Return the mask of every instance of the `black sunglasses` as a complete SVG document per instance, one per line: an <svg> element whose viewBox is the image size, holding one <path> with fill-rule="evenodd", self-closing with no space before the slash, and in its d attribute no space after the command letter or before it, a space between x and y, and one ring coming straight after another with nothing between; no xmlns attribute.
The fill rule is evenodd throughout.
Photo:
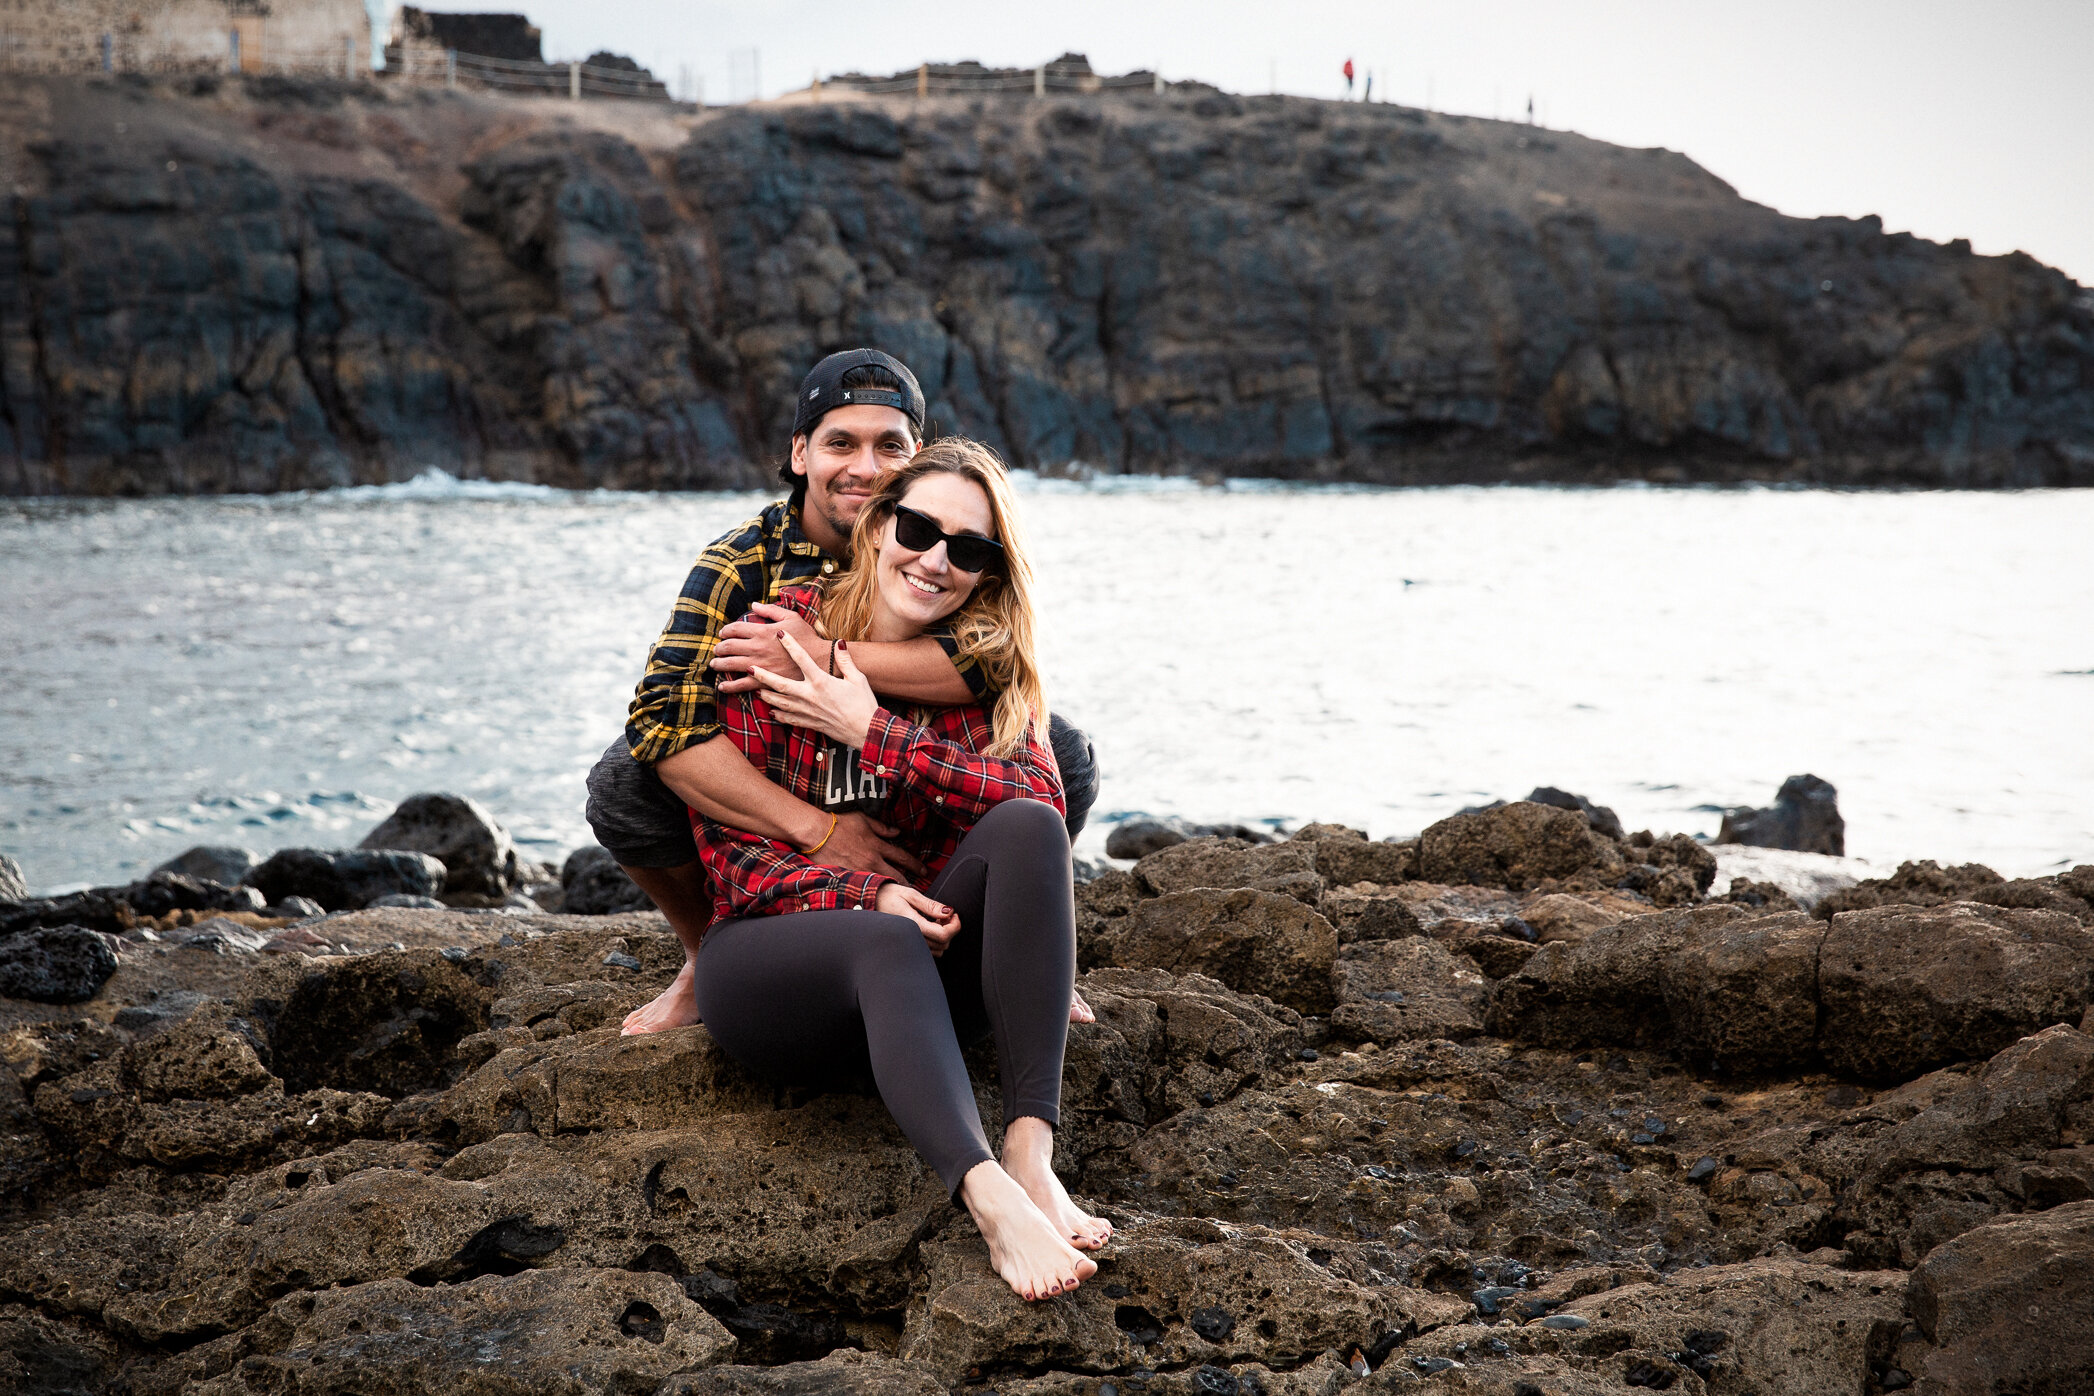
<svg viewBox="0 0 2094 1396"><path fill-rule="evenodd" d="M947 544L948 560L953 567L971 573L980 573L1004 556L1004 548L998 541L975 534L956 534L944 532L936 521L919 511L897 504L894 509L896 542L902 547L920 553L929 551L942 541Z"/></svg>

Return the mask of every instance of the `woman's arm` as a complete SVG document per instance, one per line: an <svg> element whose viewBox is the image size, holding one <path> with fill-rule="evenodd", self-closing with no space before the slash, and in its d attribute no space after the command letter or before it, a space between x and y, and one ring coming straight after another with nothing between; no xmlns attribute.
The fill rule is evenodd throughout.
<svg viewBox="0 0 2094 1396"><path fill-rule="evenodd" d="M845 908L873 909L882 887L896 880L884 876L819 865L788 845L724 826L693 812L693 830L703 864L734 917L740 917Z"/></svg>
<svg viewBox="0 0 2094 1396"><path fill-rule="evenodd" d="M1058 767L1033 726L1024 751L1012 758L989 757L981 752L992 736L981 709L970 706L944 709L933 717L936 729L908 721L882 708L877 710L861 749L861 760L872 769L926 795L944 811L978 815L1007 800L1025 798L1046 802L1067 813Z"/></svg>

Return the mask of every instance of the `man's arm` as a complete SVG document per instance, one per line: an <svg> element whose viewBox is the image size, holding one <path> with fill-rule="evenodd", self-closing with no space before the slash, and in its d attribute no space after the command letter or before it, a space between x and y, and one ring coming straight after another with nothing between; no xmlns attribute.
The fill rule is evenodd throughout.
<svg viewBox="0 0 2094 1396"><path fill-rule="evenodd" d="M850 653L877 693L914 702L950 707L973 702L981 697L944 641L932 636L904 642L852 642ZM809 655L825 663L832 643L818 636L805 618L786 607L765 604L750 608L753 619L736 621L721 628L718 641L709 654L710 669L723 676L716 685L721 693L753 692L758 686L749 671L759 667L792 678L802 677L796 664L784 650L780 635L790 635ZM969 658L965 669L979 675L979 667Z"/></svg>
<svg viewBox="0 0 2094 1396"><path fill-rule="evenodd" d="M829 817L777 785L747 760L731 741L715 739L688 746L657 762L654 769L667 788L699 813L723 825L802 848L812 847L828 830Z"/></svg>

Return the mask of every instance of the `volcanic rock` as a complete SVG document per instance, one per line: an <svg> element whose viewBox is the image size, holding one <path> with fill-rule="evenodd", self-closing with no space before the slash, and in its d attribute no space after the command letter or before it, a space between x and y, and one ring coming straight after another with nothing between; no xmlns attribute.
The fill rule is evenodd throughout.
<svg viewBox="0 0 2094 1396"><path fill-rule="evenodd" d="M676 1375L658 1391L657 1396L949 1396L948 1389L927 1368L870 1352L843 1348L815 1361L789 1363L776 1367L718 1366L694 1373Z"/></svg>
<svg viewBox="0 0 2094 1396"><path fill-rule="evenodd" d="M1551 787L1537 787L1525 798L1529 801L1558 808L1573 809L1583 812L1595 830L1606 836L1618 839L1625 837L1625 831L1617 815L1611 808L1598 805L1583 795Z"/></svg>
<svg viewBox="0 0 2094 1396"><path fill-rule="evenodd" d="M1616 842L1595 832L1582 813L1524 801L1477 813L1456 815L1428 827L1420 837L1418 874L1424 881L1448 883L1463 882L1521 890L1529 890L1545 879L1563 879L1594 871L1609 885L1622 874L1624 861Z"/></svg>
<svg viewBox="0 0 2094 1396"><path fill-rule="evenodd" d="M187 1353L160 1375L205 1377L237 1364L237 1373L184 1388L208 1396L232 1396L258 1387L284 1392L351 1391L377 1396L438 1396L463 1390L493 1396L534 1396L553 1391L581 1396L615 1396L654 1389L672 1374L723 1361L735 1351L735 1338L667 1276L612 1269L568 1269L481 1276L460 1284L425 1286L394 1278L285 1299L244 1339L220 1340Z"/></svg>
<svg viewBox="0 0 2094 1396"><path fill-rule="evenodd" d="M1397 940L1358 943L1342 949L1332 971L1336 1005L1330 1020L1335 1032L1357 1039L1387 1043L1419 1038L1463 1038L1481 1033L1488 995L1485 979L1472 962L1427 937L1411 937Z"/></svg>
<svg viewBox="0 0 2094 1396"><path fill-rule="evenodd" d="M1774 805L1764 809L1738 808L1725 813L1715 843L1736 844L1844 856L1844 821L1837 809L1835 786L1813 775L1806 774L1788 777L1778 791Z"/></svg>
<svg viewBox="0 0 2094 1396"><path fill-rule="evenodd" d="M1810 1062L1819 1045L1818 1000L1819 946L1825 935L1822 925L1799 911L1706 926L1659 963L1659 981L1678 1048L1695 1060L1731 1072L1761 1072L1801 1068Z"/></svg>
<svg viewBox="0 0 2094 1396"><path fill-rule="evenodd" d="M1315 868L1332 886L1349 886L1363 882L1385 885L1396 884L1417 876L1417 840L1370 841L1363 832L1339 825L1312 823L1296 831L1289 841L1315 844Z"/></svg>
<svg viewBox="0 0 2094 1396"><path fill-rule="evenodd" d="M2019 1038L2060 1022L2076 1022L2094 997L2094 931L2057 912L2006 910L1968 904L1924 910L1892 906L1834 916L1818 958L1817 979L1822 1018L1819 1030L1828 1067L1844 1074L1876 1081L1903 1081L1937 1065L1990 1056Z"/></svg>
<svg viewBox="0 0 2094 1396"><path fill-rule="evenodd" d="M1107 839L1106 853L1109 858L1138 859L1192 839L1208 837L1230 838L1256 844L1272 842L1271 835L1237 824L1198 824L1174 817L1157 818L1144 816L1126 820L1116 825Z"/></svg>
<svg viewBox="0 0 2094 1396"><path fill-rule="evenodd" d="M1932 1250L1913 1272L1910 1291L1911 1314L1936 1350L1925 1357L1918 1390L1943 1396L1985 1396L2008 1391L2057 1396L2094 1387L2094 1201L2080 1201L2028 1216L2003 1218L1972 1229Z"/></svg>
<svg viewBox="0 0 2094 1396"><path fill-rule="evenodd" d="M1492 1033L1563 1047L1659 1041L1669 1035L1670 1022L1661 975L1665 960L1699 934L1741 918L1743 910L1727 905L1646 914L1594 931L1582 942L1545 945L1493 990L1488 1023Z"/></svg>
<svg viewBox="0 0 2094 1396"><path fill-rule="evenodd" d="M1151 968L1209 976L1240 992L1262 995L1305 1014L1327 1011L1332 1005L1330 974L1337 951L1336 931L1323 917L1293 898L1269 891L1198 888L1142 900L1128 915L1108 924L1102 933L1107 965L1126 968ZM1151 858L1163 858L1179 851L1171 848ZM1269 851L1288 850L1284 843Z"/></svg>
<svg viewBox="0 0 2094 1396"><path fill-rule="evenodd" d="M309 898L331 911L359 909L382 896L397 894L430 897L442 888L446 874L444 865L430 855L409 851L329 851L310 849L290 849L278 851L251 871L246 882L271 903L293 895Z"/></svg>
<svg viewBox="0 0 2094 1396"><path fill-rule="evenodd" d="M427 854L439 860L446 869L441 891L453 897L501 899L522 881L518 854L506 830L476 801L457 795L429 793L410 796L360 842L360 849L405 850Z"/></svg>
<svg viewBox="0 0 2094 1396"><path fill-rule="evenodd" d="M609 915L632 911L653 909L653 903L623 871L609 852L598 845L587 845L569 854L561 869L564 913L580 915Z"/></svg>
<svg viewBox="0 0 2094 1396"><path fill-rule="evenodd" d="M1317 850L1314 844L1294 842L1255 846L1238 839L1203 837L1168 846L1139 860L1132 873L1146 895L1154 896L1200 888L1255 888L1287 894L1314 906L1326 885L1317 870Z"/></svg>
<svg viewBox="0 0 2094 1396"><path fill-rule="evenodd" d="M0 996L50 1003L78 1003L92 998L118 967L118 958L104 934L75 925L29 930L0 941Z"/></svg>
<svg viewBox="0 0 2094 1396"><path fill-rule="evenodd" d="M1904 862L1889 878L1868 879L1825 896L1812 909L1813 914L1824 920L1844 911L1862 910L1888 905L1935 906L1950 902L1974 899L1975 893L2004 883L2003 877L1985 865L1969 864L1944 869L1930 860Z"/></svg>
<svg viewBox="0 0 2094 1396"><path fill-rule="evenodd" d="M153 873L174 873L227 886L238 886L246 880L246 875L260 860L260 856L252 850L240 846L201 845L190 848L157 866Z"/></svg>

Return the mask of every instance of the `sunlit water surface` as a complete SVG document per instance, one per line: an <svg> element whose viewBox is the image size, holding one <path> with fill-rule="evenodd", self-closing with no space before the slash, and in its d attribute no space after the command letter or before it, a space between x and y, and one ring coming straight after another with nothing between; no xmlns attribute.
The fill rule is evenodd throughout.
<svg viewBox="0 0 2094 1396"><path fill-rule="evenodd" d="M1135 810L1244 821L1342 820L1381 835L1409 833L1464 806L1554 783L1615 806L1629 826L1714 834L1722 805L1766 802L1785 775L1809 770L1837 784L1851 852L1887 864L1908 856L1981 860L2016 875L2094 858L2094 492L1864 494L1763 490L1366 489L1026 481L1022 488L1044 585L1047 667L1055 706L1095 734L1105 786L1080 852L1099 852L1106 817ZM400 798L422 789L468 792L500 815L531 854L549 858L586 840L581 778L621 719L645 653L697 548L754 511L761 496L563 493L426 478L410 485L271 498L11 503L0 519L0 842L41 889L123 879L198 841L275 846L352 844Z"/></svg>

